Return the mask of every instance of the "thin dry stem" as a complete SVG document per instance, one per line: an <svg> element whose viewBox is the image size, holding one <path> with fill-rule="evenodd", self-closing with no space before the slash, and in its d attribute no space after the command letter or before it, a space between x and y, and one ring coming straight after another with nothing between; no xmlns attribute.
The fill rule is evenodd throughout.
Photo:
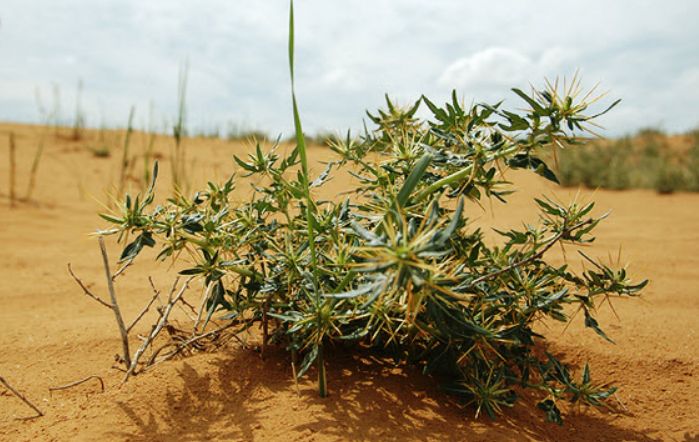
<svg viewBox="0 0 699 442"><path fill-rule="evenodd" d="M162 311L159 320L149 335L136 352L123 379L122 384L126 382L131 375L135 373L139 359L145 351L151 345L154 340L162 330L166 323L170 313L175 305L183 295L192 279L191 276L182 286L177 294L173 298L173 293L175 292L179 278L176 279L168 296L168 301L165 307Z"/></svg>
<svg viewBox="0 0 699 442"><path fill-rule="evenodd" d="M112 279L113 281L127 270L133 263L134 259L130 259L112 275Z"/></svg>
<svg viewBox="0 0 699 442"><path fill-rule="evenodd" d="M114 283L109 266L109 262L107 253L103 238L100 236L98 240L102 257L104 269L111 301L112 307L122 340L123 354L124 360L127 367L132 365L131 362L128 337L128 332L126 327L117 301Z"/></svg>
<svg viewBox="0 0 699 442"><path fill-rule="evenodd" d="M135 325L142 319L149 310L152 305L155 301L155 300L159 298L160 293L158 290L154 290L154 294L150 300L144 308L139 314L126 329L127 334L132 330Z"/></svg>
<svg viewBox="0 0 699 442"><path fill-rule="evenodd" d="M184 349L201 340L220 333L225 330L232 327L237 324L233 322L198 336L193 337L185 341L178 344L169 343L155 351L153 356L147 366L151 366L168 360L180 353ZM155 357L165 348L173 345L177 346L174 350L164 356L155 362ZM236 335L233 335L238 341L242 343Z"/></svg>
<svg viewBox="0 0 699 442"><path fill-rule="evenodd" d="M15 137L14 132L10 132L9 139L9 163L10 168L9 175L9 189L10 207L15 207L16 197L15 187L16 171L16 148Z"/></svg>
<svg viewBox="0 0 699 442"><path fill-rule="evenodd" d="M37 417L44 416L44 413L36 406L30 401L22 394L18 391L11 385L0 375L0 382L11 392L37 413Z"/></svg>
<svg viewBox="0 0 699 442"><path fill-rule="evenodd" d="M66 384L61 386L53 387L48 388L49 392L64 390L80 385L92 379L96 379L99 381L101 388L102 393L105 391L105 387L103 379L99 376L95 375L91 375L83 379Z"/></svg>
<svg viewBox="0 0 699 442"><path fill-rule="evenodd" d="M196 336L197 332L203 313L205 306L210 294L211 288L213 287L213 283L208 284L205 290L201 301L196 320L194 324L192 332L192 336Z"/></svg>
<svg viewBox="0 0 699 442"><path fill-rule="evenodd" d="M84 294L88 296L109 309L113 309L113 306L107 302L103 300L96 295L91 292L82 281L81 279L76 276L72 270L71 264L69 262L67 266L70 274L76 282L81 288L83 290Z"/></svg>

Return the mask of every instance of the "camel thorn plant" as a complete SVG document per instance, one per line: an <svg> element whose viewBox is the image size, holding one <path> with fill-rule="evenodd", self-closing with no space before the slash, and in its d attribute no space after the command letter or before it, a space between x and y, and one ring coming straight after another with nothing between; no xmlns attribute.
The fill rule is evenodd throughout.
<svg viewBox="0 0 699 442"><path fill-rule="evenodd" d="M290 10L289 59L295 146L286 156L278 153L278 143L265 150L258 144L248 158L234 157L243 175L266 180L268 186L254 186L254 199L236 205L230 201L237 184L233 177L220 184L212 183L189 198L180 195L161 204L154 204L154 186L134 198L127 194L118 212L101 215L112 226L100 235L116 235L125 245L119 261L132 263L143 249L159 246L158 260L191 258L180 274L198 279L206 289L200 312L205 325L213 318L236 327L233 334L264 324L264 344L281 346L290 352L295 380L315 368L320 396L326 396L331 388L324 369L329 362L327 349L341 344L354 347L358 352L380 351L400 362L416 365L451 392L491 418L516 403L519 391L528 390L540 399L537 405L550 421L562 423L561 403L603 406L617 389L592 380L590 368L585 364L580 380L573 377L571 368L546 349L546 337L534 327L543 320L572 321L575 309L583 312L585 326L610 341L595 317L598 305L610 298L636 296L648 282L632 282L625 268L614 268L584 255L592 267L580 271L548 261L548 252L555 246L581 247L594 241L593 231L604 216L593 215L594 203L561 204L546 198L534 199L540 211L540 223L499 232L500 241L488 242L481 231L465 222L477 203L494 198L505 203L514 186L503 178L502 169L525 169L557 183L555 172L537 155L542 150L579 143L582 134L618 102L594 114L589 107L597 98L583 92L578 78L561 88L557 82L530 93L512 89L528 108L510 111L500 103L463 106L456 93L442 106L423 96L406 110L387 100L388 108L370 116L376 127L357 138L335 139L330 147L338 156L321 174L312 178L294 87L294 26L292 2ZM315 195L338 169L346 169L356 180L345 197L335 200L321 200ZM418 119L417 109L425 105L432 116Z"/></svg>

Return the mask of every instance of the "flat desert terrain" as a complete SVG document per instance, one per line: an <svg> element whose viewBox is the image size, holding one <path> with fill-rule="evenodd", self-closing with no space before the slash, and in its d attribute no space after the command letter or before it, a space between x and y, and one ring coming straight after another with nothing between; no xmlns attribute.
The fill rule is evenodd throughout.
<svg viewBox="0 0 699 442"><path fill-rule="evenodd" d="M577 198L597 201L598 214L611 209L611 216L597 228L597 241L585 253L615 260L621 247L622 260L635 278L652 280L640 298L622 299L600 309L599 322L616 344L607 343L575 318L569 328L543 322L550 350L574 366L590 361L593 379L608 380L619 386L620 405L614 411L566 410L564 427L546 423L539 412L520 403L496 420L474 417L474 409L462 407L414 369L338 350L327 356L330 398L318 399L312 374L302 380L298 396L286 352L270 349L265 359L233 342L218 351L166 362L120 386L123 374L110 368L121 345L112 313L85 296L66 271L68 263L95 292L107 293L96 238L88 234L107 225L97 215L117 183L121 153L117 147L107 159L98 157L85 147L96 144L97 133L88 131L84 140L74 141L48 134L33 200L10 207L8 196L8 132L17 134L17 190L23 196L41 127L3 124L0 133L0 374L46 413L42 418L26 419L34 412L0 386L0 441L77 440L171 441L176 440L257 440L312 441L349 440L468 440L699 441L699 194L658 195L652 191L581 191ZM510 174L520 189L506 205L470 206L465 214L477 225L503 228L537 220L532 196L549 195L564 201L574 198L579 190L557 188L530 174ZM250 149L250 144L204 139L186 139L185 144L192 171L193 190L209 179L223 180L237 168L231 157ZM151 295L146 276L152 276L157 286L166 289L174 272L166 263L155 263L149 250L118 282L120 302L127 318L134 317ZM159 137L155 145L164 173L158 184L160 198L168 195L170 138ZM48 388L91 376L98 375L106 382L102 393L96 380L68 390L49 392ZM323 189L331 197L349 186L338 177ZM333 157L327 148L311 147L311 158L318 162ZM140 153L146 135L134 133L132 152ZM116 258L122 248L111 238L107 241L111 258ZM565 259L560 250L551 250L553 260ZM578 266L579 257L571 251L566 257ZM249 186L241 184L241 199ZM147 320L140 325L145 334Z"/></svg>

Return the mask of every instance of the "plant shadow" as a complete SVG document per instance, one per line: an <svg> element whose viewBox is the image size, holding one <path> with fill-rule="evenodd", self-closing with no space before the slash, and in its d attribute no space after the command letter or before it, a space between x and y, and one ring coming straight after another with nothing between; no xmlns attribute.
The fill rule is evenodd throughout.
<svg viewBox="0 0 699 442"><path fill-rule="evenodd" d="M505 415L495 420L486 417L474 418L472 408L464 407L436 387L434 381L410 367L396 366L390 361L377 355L359 354L341 350L328 354L329 398L318 398L311 372L298 387L294 383L287 355L281 351L269 351L264 361L256 353L238 349L219 355L212 361L201 365L199 360L174 362L180 379L160 388L165 391L143 400L143 409L132 404L118 401L118 405L135 430L116 432L112 435L136 441L173 440L312 440L317 438L354 441L367 440L522 440L621 440L654 441L652 429L640 431L625 429L614 424L615 415L592 412L570 415L563 426L546 423L528 398L524 398L512 409L505 410Z"/></svg>

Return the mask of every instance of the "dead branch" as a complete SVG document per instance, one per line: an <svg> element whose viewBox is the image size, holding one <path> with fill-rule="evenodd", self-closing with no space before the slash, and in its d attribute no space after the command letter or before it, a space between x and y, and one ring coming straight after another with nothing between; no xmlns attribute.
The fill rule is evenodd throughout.
<svg viewBox="0 0 699 442"><path fill-rule="evenodd" d="M167 320L172 309L182 296L188 287L192 277L190 277L182 286L177 294L173 298L173 294L175 291L180 278L176 279L168 296L168 301L161 313L159 321L156 324L147 338L135 353L123 380L122 384L127 381L130 376L134 374L139 360L142 355L151 344L161 331L167 322Z"/></svg>
<svg viewBox="0 0 699 442"><path fill-rule="evenodd" d="M196 336L197 332L203 313L206 303L210 295L211 288L213 287L213 283L209 283L204 292L203 298L202 298L198 312L196 322L195 320L192 332L192 336Z"/></svg>
<svg viewBox="0 0 699 442"><path fill-rule="evenodd" d="M80 380L64 385L55 387L48 387L49 392L64 390L71 388L84 383L92 379L96 379L99 381L101 388L102 393L105 391L105 387L103 379L99 376L95 375L92 375Z"/></svg>
<svg viewBox="0 0 699 442"><path fill-rule="evenodd" d="M189 308L192 313L197 314L196 308L193 305L186 301L184 297L182 297L180 301L183 304Z"/></svg>
<svg viewBox="0 0 699 442"><path fill-rule="evenodd" d="M126 367L131 366L131 360L129 347L128 334L117 300L114 287L114 283L109 266L109 261L103 237L99 236L98 240L103 261L104 268L113 311L115 315L116 321L122 338L123 354Z"/></svg>
<svg viewBox="0 0 699 442"><path fill-rule="evenodd" d="M133 264L134 260L134 258L130 259L112 275L112 279L113 281L123 273Z"/></svg>
<svg viewBox="0 0 699 442"><path fill-rule="evenodd" d="M157 292L161 292L157 289L151 276L149 276L148 279L150 285L152 290L154 293ZM159 301L160 307L161 309L163 306L163 305L158 296L157 300Z"/></svg>
<svg viewBox="0 0 699 442"><path fill-rule="evenodd" d="M70 262L67 266L70 274L76 282L81 288L85 294L104 306L113 310L113 306L92 293L80 279L76 276L72 270Z"/></svg>
<svg viewBox="0 0 699 442"><path fill-rule="evenodd" d="M139 314L127 328L126 330L127 334L131 331L134 326L138 323L149 310L152 305L159 296L160 292L153 286L154 290L154 294L153 296L144 308Z"/></svg>
<svg viewBox="0 0 699 442"><path fill-rule="evenodd" d="M225 330L239 324L235 322L233 322L198 336L193 337L179 343L170 342L160 347L152 353L153 354L146 365L146 368L153 366L171 359L179 354L187 348L192 346L202 340L209 338L215 339L217 335L218 335ZM165 349L169 347L174 347L176 348L156 361L157 356ZM242 344L244 344L237 335L233 334L232 337L238 340Z"/></svg>
<svg viewBox="0 0 699 442"><path fill-rule="evenodd" d="M11 392L17 397L30 407L37 413L37 417L44 416L44 413L30 401L22 394L13 387L0 375L0 382Z"/></svg>

